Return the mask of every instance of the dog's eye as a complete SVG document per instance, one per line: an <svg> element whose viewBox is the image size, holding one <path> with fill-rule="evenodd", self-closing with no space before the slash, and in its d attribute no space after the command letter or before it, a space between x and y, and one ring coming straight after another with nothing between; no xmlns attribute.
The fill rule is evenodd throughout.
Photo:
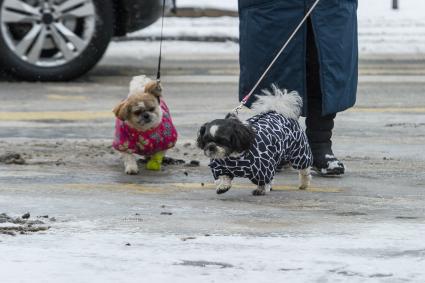
<svg viewBox="0 0 425 283"><path fill-rule="evenodd" d="M143 112L141 110L137 110L133 112L133 114L138 116L139 115Z"/></svg>
<svg viewBox="0 0 425 283"><path fill-rule="evenodd" d="M154 112L155 110L155 108L151 108L147 110L150 112Z"/></svg>
<svg viewBox="0 0 425 283"><path fill-rule="evenodd" d="M231 141L225 138L217 138L216 141L217 143L222 144L229 144L230 142Z"/></svg>

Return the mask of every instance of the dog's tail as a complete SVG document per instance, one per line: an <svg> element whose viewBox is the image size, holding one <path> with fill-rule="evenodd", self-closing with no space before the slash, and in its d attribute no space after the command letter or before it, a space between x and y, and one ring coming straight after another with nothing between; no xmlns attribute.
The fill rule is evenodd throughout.
<svg viewBox="0 0 425 283"><path fill-rule="evenodd" d="M145 89L145 85L152 80L149 79L149 78L144 75L139 75L141 76L137 76L133 77L130 83L129 90L129 95L131 95L137 93L143 93Z"/></svg>
<svg viewBox="0 0 425 283"><path fill-rule="evenodd" d="M272 84L272 91L266 90L262 90L263 95L256 95L257 100L252 106L252 110L259 114L271 111L275 111L280 114L287 118L294 119L298 119L301 113L301 109L303 104L302 99L298 93L299 92L293 91L288 93L286 89L280 89L274 84Z"/></svg>

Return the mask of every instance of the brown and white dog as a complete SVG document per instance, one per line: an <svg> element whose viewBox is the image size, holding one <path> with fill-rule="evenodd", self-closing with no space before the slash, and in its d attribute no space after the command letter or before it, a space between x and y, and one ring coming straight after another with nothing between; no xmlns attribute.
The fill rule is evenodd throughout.
<svg viewBox="0 0 425 283"><path fill-rule="evenodd" d="M137 164L135 155L142 155L148 157L147 169L152 170L160 170L163 158L165 154L166 150L174 146L177 139L177 132L172 122L169 110L162 97L162 89L159 82L151 80L144 76L138 76L133 78L130 84L130 89L128 97L119 103L113 110L116 117L114 148L122 153L125 167L125 173L130 174L137 174L139 171Z"/></svg>

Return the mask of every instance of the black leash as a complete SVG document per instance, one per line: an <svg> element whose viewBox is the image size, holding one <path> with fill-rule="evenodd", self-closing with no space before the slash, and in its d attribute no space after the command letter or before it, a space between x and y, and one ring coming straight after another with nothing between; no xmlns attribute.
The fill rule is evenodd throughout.
<svg viewBox="0 0 425 283"><path fill-rule="evenodd" d="M163 33L164 24L165 12L165 6L166 0L163 0L162 11L162 20L161 27L160 44L160 48L159 55L157 72L157 76L156 78L159 83L160 81L161 75L161 71L162 53Z"/></svg>

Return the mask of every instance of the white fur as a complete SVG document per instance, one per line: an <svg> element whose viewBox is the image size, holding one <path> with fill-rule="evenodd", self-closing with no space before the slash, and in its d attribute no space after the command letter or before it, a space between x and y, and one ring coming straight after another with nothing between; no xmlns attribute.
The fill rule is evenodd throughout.
<svg viewBox="0 0 425 283"><path fill-rule="evenodd" d="M272 185L270 184L266 184L262 186L258 185L257 189L255 189L252 193L252 194L257 196L261 195L265 195L267 193L271 191Z"/></svg>
<svg viewBox="0 0 425 283"><path fill-rule="evenodd" d="M298 92L294 91L288 93L286 89L280 89L274 84L272 84L272 92L268 90L262 90L264 95L258 95L257 100L252 106L253 111L259 114L264 112L275 111L280 114L287 118L293 119L297 120L301 113L302 104L302 99L299 95Z"/></svg>
<svg viewBox="0 0 425 283"><path fill-rule="evenodd" d="M222 147L221 146L217 146L216 148L216 152L213 156L213 158L219 159L224 158L225 158L226 154L226 150Z"/></svg>
<svg viewBox="0 0 425 283"><path fill-rule="evenodd" d="M129 87L129 94L128 96L135 94L135 93L144 92L144 87L147 83L151 81L151 79L150 79L144 75L140 75L142 76L135 76L133 77Z"/></svg>
<svg viewBox="0 0 425 283"><path fill-rule="evenodd" d="M232 185L232 180L229 176L225 175L221 175L223 176L219 176L219 178L216 182L217 187L216 188L217 192L224 191L226 191L230 189Z"/></svg>
<svg viewBox="0 0 425 283"><path fill-rule="evenodd" d="M310 184L311 178L312 178L310 172L310 168L308 168L299 171L299 178L300 182L299 189L304 190L308 188Z"/></svg>
<svg viewBox="0 0 425 283"><path fill-rule="evenodd" d="M226 151L223 147L219 146L216 146L216 150L213 152L212 153L209 149L208 151L208 145L204 148L207 148L204 152L206 156L215 159L221 159L226 157Z"/></svg>
<svg viewBox="0 0 425 283"><path fill-rule="evenodd" d="M138 174L139 171L136 159L134 155L128 153L124 153L123 151L122 156L124 163L125 169L125 173L131 175Z"/></svg>
<svg viewBox="0 0 425 283"><path fill-rule="evenodd" d="M215 135L219 127L218 125L214 125L210 127L210 133L212 137L215 137Z"/></svg>

